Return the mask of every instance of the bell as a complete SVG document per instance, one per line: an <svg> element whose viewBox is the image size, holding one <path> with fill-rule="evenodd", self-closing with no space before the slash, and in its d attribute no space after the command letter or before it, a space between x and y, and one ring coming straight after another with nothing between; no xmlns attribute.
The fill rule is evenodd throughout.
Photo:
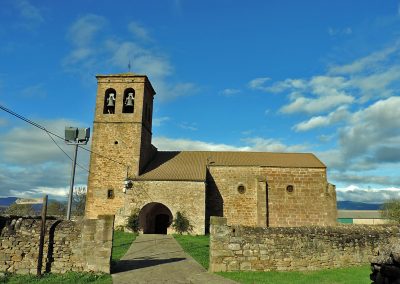
<svg viewBox="0 0 400 284"><path fill-rule="evenodd" d="M107 106L110 107L114 107L115 105L114 103L115 99L114 94L111 93L108 98L107 101Z"/></svg>
<svg viewBox="0 0 400 284"><path fill-rule="evenodd" d="M125 104L128 108L128 106L131 107L134 105L133 102L133 101L132 97L128 96L126 100Z"/></svg>

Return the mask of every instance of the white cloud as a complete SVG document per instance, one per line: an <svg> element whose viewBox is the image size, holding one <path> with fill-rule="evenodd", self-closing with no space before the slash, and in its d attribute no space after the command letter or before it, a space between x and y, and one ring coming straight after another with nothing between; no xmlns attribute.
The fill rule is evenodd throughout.
<svg viewBox="0 0 400 284"><path fill-rule="evenodd" d="M151 39L147 30L147 29L138 23L136 22L132 22L128 24L128 28L132 33L134 36L140 39L147 41Z"/></svg>
<svg viewBox="0 0 400 284"><path fill-rule="evenodd" d="M0 127L5 126L8 124L8 120L3 118L0 118Z"/></svg>
<svg viewBox="0 0 400 284"><path fill-rule="evenodd" d="M293 128L296 131L307 131L316 128L329 126L340 121L342 121L350 117L350 113L348 112L347 107L339 107L338 109L333 112L330 113L326 116L315 116L306 121L301 122L295 125Z"/></svg>
<svg viewBox="0 0 400 284"><path fill-rule="evenodd" d="M197 131L198 129L195 123L192 123L184 122L180 124L179 123L179 127L183 129L193 131Z"/></svg>
<svg viewBox="0 0 400 284"><path fill-rule="evenodd" d="M67 157L61 151L52 141L44 131L30 125L16 126L0 134L0 154L2 158L0 164L0 182L1 194L7 196L12 196L17 192L35 192L39 194L45 193L45 188L54 189L68 186L70 180L71 168L71 160ZM64 133L64 127L70 125L81 126L81 124L73 121L60 119L53 121L39 121L40 124L44 126L50 131L57 133ZM76 183L83 184L87 182L87 172L77 165L76 174ZM89 157L88 152L82 150L78 152L78 163L88 169ZM72 157L72 153L73 147L67 145L60 139L54 138L60 147ZM60 193L56 190L53 192L47 191L54 196Z"/></svg>
<svg viewBox="0 0 400 284"><path fill-rule="evenodd" d="M192 150L192 151L196 150L201 151L247 151L251 148L247 147L238 147L225 144L210 143L208 142L186 139L175 139L164 137L153 137L153 143L159 150L164 151L187 151Z"/></svg>
<svg viewBox="0 0 400 284"><path fill-rule="evenodd" d="M381 100L366 108L355 113L350 121L349 125L340 130L340 145L345 156L349 157L353 157L369 155L371 151L385 146L387 147L398 148L398 144L400 137L400 112L398 111L400 108L400 97L391 97L385 100Z"/></svg>
<svg viewBox="0 0 400 284"><path fill-rule="evenodd" d="M154 118L152 121L153 126L158 127L159 127L165 123L163 122L166 122L170 120L170 118L168 117L160 117L158 118Z"/></svg>
<svg viewBox="0 0 400 284"><path fill-rule="evenodd" d="M219 93L222 95L227 96L232 96L241 92L239 89L228 88L223 90Z"/></svg>
<svg viewBox="0 0 400 284"><path fill-rule="evenodd" d="M259 77L261 78L256 78L252 80L248 83L249 88L251 89L260 90L265 90L265 83L271 80L271 78L265 77Z"/></svg>
<svg viewBox="0 0 400 284"><path fill-rule="evenodd" d="M278 140L274 139L266 139L258 137L254 137L252 138L248 138L242 139L242 141L250 145L248 146L251 151L256 151L277 152L300 152L305 151L308 147L305 145L295 145L289 146L284 144Z"/></svg>
<svg viewBox="0 0 400 284"><path fill-rule="evenodd" d="M40 83L38 84L26 87L23 89L21 91L22 96L26 97L39 98L45 98L47 95L47 93L42 83Z"/></svg>
<svg viewBox="0 0 400 284"><path fill-rule="evenodd" d="M281 107L280 111L287 114L298 113L315 114L320 113L324 113L338 107L351 105L355 103L362 105L368 103L372 100L389 97L395 95L400 87L400 59L399 55L400 47L400 40L379 51L370 54L349 64L331 66L325 74L313 76L307 79L301 78L288 78L280 81L272 82L270 78L266 77L256 78L249 83L249 88L271 93L285 93L289 99L289 103ZM317 119L321 122L321 117Z"/></svg>
<svg viewBox="0 0 400 284"><path fill-rule="evenodd" d="M145 27L134 22L129 23L126 28L142 41L135 41L117 38L109 32L112 21L108 21L103 17L97 15L89 14L78 18L71 26L68 32L67 38L72 44L72 48L67 56L63 59L63 64L67 71L78 73L87 81L88 77L92 76L100 70L106 70L111 73L115 70L120 73L122 69L128 71L128 64L130 64L131 69L134 73L148 75L158 95L157 97L161 101L173 99L180 96L192 95L197 89L193 83L174 81L174 67L167 55L162 53L159 48L147 46L144 37L149 37Z"/></svg>
<svg viewBox="0 0 400 284"><path fill-rule="evenodd" d="M43 23L44 19L42 15L40 10L28 1L26 0L14 0L13 2L18 11L21 18L25 21L23 24L25 27L31 29Z"/></svg>
<svg viewBox="0 0 400 284"><path fill-rule="evenodd" d="M312 114L313 113L318 113L324 111L329 110L335 107L352 103L354 101L354 97L343 94L337 94L339 95L326 96L313 99L313 98L300 97L296 99L288 105L281 108L281 112L286 113L304 112Z"/></svg>
<svg viewBox="0 0 400 284"><path fill-rule="evenodd" d="M398 51L400 46L400 42L396 42L396 43L379 51L374 52L362 58L356 60L349 64L333 66L329 68L329 73L334 74L353 74L361 72L368 70L375 69L380 66L384 63L389 59L390 55L394 54Z"/></svg>
<svg viewBox="0 0 400 284"><path fill-rule="evenodd" d="M353 31L352 30L350 27L342 28L344 29L334 28L330 27L329 29L328 27L328 34L331 36L349 35L351 35Z"/></svg>
<svg viewBox="0 0 400 284"><path fill-rule="evenodd" d="M351 201L369 203L383 203L388 200L393 199L400 199L400 188L395 187L379 188L362 188L358 186L354 185L350 185L343 188L337 188L337 199L340 201Z"/></svg>
<svg viewBox="0 0 400 284"><path fill-rule="evenodd" d="M76 46L86 46L92 43L97 33L105 26L106 22L105 18L97 15L92 14L88 14L81 17L76 20L69 29L67 36L70 41Z"/></svg>
<svg viewBox="0 0 400 284"><path fill-rule="evenodd" d="M181 151L189 150L216 151L253 151L282 152L294 152L303 151L308 148L303 145L296 145L290 146L286 145L279 141L274 139L264 139L259 137L247 138L241 140L246 146L236 146L225 144L219 144L215 143L196 140L186 139L176 139L164 137L155 137L153 140L154 145L160 150Z"/></svg>

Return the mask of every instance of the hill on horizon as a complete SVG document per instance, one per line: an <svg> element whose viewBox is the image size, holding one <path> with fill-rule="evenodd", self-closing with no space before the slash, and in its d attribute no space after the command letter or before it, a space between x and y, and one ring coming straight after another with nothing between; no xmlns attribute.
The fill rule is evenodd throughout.
<svg viewBox="0 0 400 284"><path fill-rule="evenodd" d="M337 209L340 210L380 210L382 206L382 204L380 203L366 203L350 201L337 201Z"/></svg>

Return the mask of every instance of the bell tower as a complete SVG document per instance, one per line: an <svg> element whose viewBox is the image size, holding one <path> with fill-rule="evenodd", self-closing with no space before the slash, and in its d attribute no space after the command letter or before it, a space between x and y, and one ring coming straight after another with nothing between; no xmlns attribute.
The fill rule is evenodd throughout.
<svg viewBox="0 0 400 284"><path fill-rule="evenodd" d="M151 144L152 132L152 122L153 100L155 92L147 76L130 73L103 75L96 76L98 82L92 140L90 163L90 168L86 206L86 217L94 218L102 214L115 214L117 210L123 206L124 195L122 191L124 179L128 176L133 179L140 174L156 152L156 148Z"/></svg>

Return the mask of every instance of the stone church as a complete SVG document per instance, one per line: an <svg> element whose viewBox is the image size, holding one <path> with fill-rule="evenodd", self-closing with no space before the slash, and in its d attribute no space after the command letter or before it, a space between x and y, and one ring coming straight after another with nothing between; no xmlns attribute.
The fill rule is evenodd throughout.
<svg viewBox="0 0 400 284"><path fill-rule="evenodd" d="M194 151L159 151L152 144L152 125L153 103L155 92L147 76L130 73L102 75L96 76L98 83L92 141L86 210L86 218L95 218L99 215L112 214L116 215L116 225L122 225L134 210L139 211L139 221L144 233L173 233L171 223L178 212L183 212L189 219L193 227L192 234L207 234L210 216L226 216L229 224L239 224L249 226L282 226L333 225L336 221L336 196L335 187L327 182L326 166L312 153L228 152Z"/></svg>

